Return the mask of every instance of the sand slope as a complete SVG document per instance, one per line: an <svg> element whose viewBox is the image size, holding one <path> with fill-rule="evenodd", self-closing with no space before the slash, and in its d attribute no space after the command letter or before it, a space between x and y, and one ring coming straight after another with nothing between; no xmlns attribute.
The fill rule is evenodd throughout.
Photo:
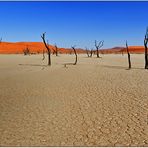
<svg viewBox="0 0 148 148"><path fill-rule="evenodd" d="M148 71L143 69L144 63L144 55L131 55L133 69L127 71L127 56L115 55L105 55L98 59L96 58L87 58L86 55L79 55L78 64L77 66L70 65L65 69L63 64L74 60L74 55L61 55L58 57L52 56L52 66L50 67L46 66L47 61L42 61L42 55L22 56L24 55L0 55L0 137L0 146L148 146L148 95L147 91L148 81Z"/></svg>
<svg viewBox="0 0 148 148"><path fill-rule="evenodd" d="M2 42L0 45L0 54L18 54L23 53L23 50L27 48L29 49L31 53L42 53L44 49L46 52L46 49L43 43L41 42ZM126 52L126 48L124 47L113 47L115 48L105 49L100 49L100 52L103 53L116 53L121 54L122 50L125 54ZM129 46L129 51L132 53L144 53L144 46ZM58 52L61 53L70 53L74 51L70 48L64 48L58 47ZM78 48L77 51L77 53L86 53L85 49L82 49ZM54 45L49 45L50 48L53 53L53 49L54 51L55 49Z"/></svg>
<svg viewBox="0 0 148 148"><path fill-rule="evenodd" d="M41 42L1 42L0 45L0 54L18 54L23 53L23 49L24 51L27 47L29 49L30 53L43 53L43 50L46 51L46 49L43 43ZM58 52L61 53L69 53L74 51L71 49L58 47ZM54 49L55 51L55 49L54 45L49 45L49 47L51 51L52 53ZM77 49L77 52L80 53L84 53L84 50L80 49Z"/></svg>
<svg viewBox="0 0 148 148"><path fill-rule="evenodd" d="M115 47L113 48L101 50L101 52L106 53L119 53L117 54L121 53L119 54L123 53L127 53L126 48L124 47ZM135 54L140 53L144 53L145 49L144 46L129 46L128 48L130 53L137 53Z"/></svg>

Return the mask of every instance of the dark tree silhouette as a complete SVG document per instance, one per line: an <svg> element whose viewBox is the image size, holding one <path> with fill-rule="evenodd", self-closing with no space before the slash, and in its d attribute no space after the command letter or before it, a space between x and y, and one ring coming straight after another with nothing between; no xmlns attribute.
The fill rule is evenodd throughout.
<svg viewBox="0 0 148 148"><path fill-rule="evenodd" d="M89 52L90 51L86 48L88 47L84 48L86 49L86 53L88 57L90 57Z"/></svg>
<svg viewBox="0 0 148 148"><path fill-rule="evenodd" d="M24 55L30 55L30 51L27 45L26 49L23 50Z"/></svg>
<svg viewBox="0 0 148 148"><path fill-rule="evenodd" d="M97 58L100 58L99 54L99 50L103 45L104 41L100 41L98 44L96 40L95 41L95 45L97 53Z"/></svg>
<svg viewBox="0 0 148 148"><path fill-rule="evenodd" d="M147 50L148 36L148 26L147 28L144 40L145 52L145 69L148 69L148 55Z"/></svg>
<svg viewBox="0 0 148 148"><path fill-rule="evenodd" d="M126 40L126 48L128 56L128 59L129 69L131 69L131 65L130 54L128 49L128 45Z"/></svg>
<svg viewBox="0 0 148 148"><path fill-rule="evenodd" d="M58 55L58 48L56 44L54 45L55 49L55 53L57 57Z"/></svg>
<svg viewBox="0 0 148 148"><path fill-rule="evenodd" d="M0 44L2 42L2 38L0 38Z"/></svg>
<svg viewBox="0 0 148 148"><path fill-rule="evenodd" d="M77 63L77 53L75 47L75 46L70 47L74 50L75 57L75 61L73 65L76 65Z"/></svg>
<svg viewBox="0 0 148 148"><path fill-rule="evenodd" d="M93 49L91 49L90 53L90 57L92 57L93 51Z"/></svg>
<svg viewBox="0 0 148 148"><path fill-rule="evenodd" d="M73 63L65 63L64 66L65 67L68 65L76 65L77 63L77 59L78 61L77 57L77 53L75 47L75 46L70 47L73 49L75 56L75 62ZM72 51L71 52L72 54Z"/></svg>
<svg viewBox="0 0 148 148"><path fill-rule="evenodd" d="M52 51L53 56L56 52L54 48L52 48L53 52Z"/></svg>
<svg viewBox="0 0 148 148"><path fill-rule="evenodd" d="M50 67L51 63L51 51L49 47L48 42L46 44L45 37L45 33L47 32L43 33L43 35L41 35L41 37L45 46L47 50L48 56L48 64Z"/></svg>

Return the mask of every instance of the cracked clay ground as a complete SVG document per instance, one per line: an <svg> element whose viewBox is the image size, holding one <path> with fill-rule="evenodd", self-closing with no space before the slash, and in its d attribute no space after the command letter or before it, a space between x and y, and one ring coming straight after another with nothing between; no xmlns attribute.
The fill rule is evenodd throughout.
<svg viewBox="0 0 148 148"><path fill-rule="evenodd" d="M47 61L42 61L42 55L22 56L24 55L1 55L0 58L0 146L148 146L148 71L143 69L144 61L144 55L131 55L133 69L127 71L127 55L105 55L98 59L94 57L92 58L87 58L86 55L78 55L78 66L69 65L66 69L63 64L74 60L74 55L61 55L58 57L52 56L52 67L40 66L47 63Z"/></svg>

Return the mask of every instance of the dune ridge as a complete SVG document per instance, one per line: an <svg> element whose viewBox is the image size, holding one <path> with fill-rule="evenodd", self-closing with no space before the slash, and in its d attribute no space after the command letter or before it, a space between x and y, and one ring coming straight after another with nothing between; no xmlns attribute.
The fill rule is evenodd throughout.
<svg viewBox="0 0 148 148"><path fill-rule="evenodd" d="M41 42L1 42L0 47L0 54L18 54L23 53L23 50L27 48L29 48L30 52L33 53L42 53L44 49L45 51L46 49L43 43ZM58 48L60 54L61 53L68 53L72 52L72 50L67 48ZM53 45L49 45L49 46L52 52L55 48ZM84 53L84 50L80 49L76 50L79 52L77 53Z"/></svg>
<svg viewBox="0 0 148 148"><path fill-rule="evenodd" d="M43 43L41 42L1 42L0 47L0 54L19 54L23 53L23 50L27 48L29 48L31 53L42 53L44 49L45 50L47 49L45 48ZM124 47L112 47L114 48L105 49L101 49L100 52L103 53L107 54L114 53L119 53L123 52L124 53L126 52L126 48ZM132 53L143 53L144 51L144 46L129 46L129 51ZM59 49L58 47L59 53L70 53L74 51L70 48L63 48L59 47ZM85 49L82 49L78 48L77 51L79 53L85 53ZM51 49L53 51L55 47L53 46L55 45L49 45L49 46Z"/></svg>

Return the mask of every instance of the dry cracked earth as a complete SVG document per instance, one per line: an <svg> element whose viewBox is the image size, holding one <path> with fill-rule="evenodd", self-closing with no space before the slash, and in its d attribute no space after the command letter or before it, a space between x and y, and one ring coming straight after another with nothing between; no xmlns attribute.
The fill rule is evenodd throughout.
<svg viewBox="0 0 148 148"><path fill-rule="evenodd" d="M79 62L77 66L70 65L66 69L61 63L63 63L71 61L72 57L65 55L58 57L53 57L53 63L52 67L48 67L23 65L18 65L23 63L27 64L31 63L40 64L41 60L40 56L25 57L17 55L10 55L12 56L9 60L5 60L10 56L0 57L0 60L0 111L0 146L148 146L148 71L144 70L142 61L144 56L140 55L132 55L133 65L133 69L129 70L126 70L127 62L127 57L119 55L104 55L101 59L93 58L86 58L85 55L79 57Z"/></svg>

